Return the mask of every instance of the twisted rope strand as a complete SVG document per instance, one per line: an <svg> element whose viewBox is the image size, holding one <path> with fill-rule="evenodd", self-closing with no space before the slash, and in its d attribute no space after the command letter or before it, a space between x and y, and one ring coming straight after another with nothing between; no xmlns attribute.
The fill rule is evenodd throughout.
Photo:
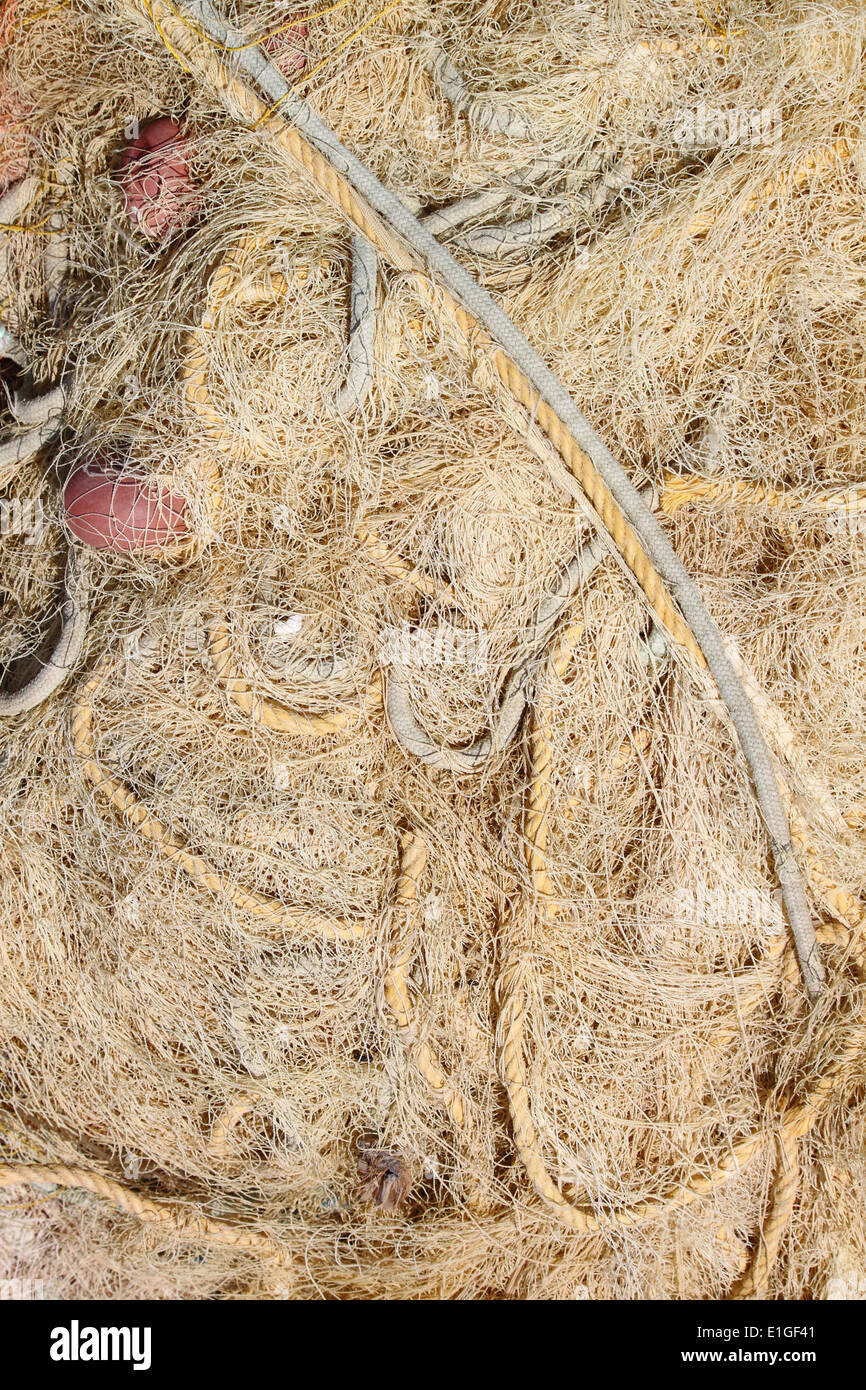
<svg viewBox="0 0 866 1390"><path fill-rule="evenodd" d="M763 208L771 207L785 195L804 187L809 182L813 175L849 159L853 151L853 143L847 136L840 136L831 144L809 152L800 163L782 174L765 181L757 192L749 197L740 210L740 214L745 217ZM685 229L685 236L690 237L703 236L714 227L722 215L721 209L708 208L695 212ZM656 241L666 232L664 226L654 226L643 235L647 244Z"/></svg>
<svg viewBox="0 0 866 1390"><path fill-rule="evenodd" d="M787 512L801 510L805 514L837 514L850 515L866 511L866 487L836 488L823 492L804 487L778 487L749 480L717 478L699 475L683 475L665 472L659 505L661 510L671 517L682 507L700 501L722 506L733 503Z"/></svg>
<svg viewBox="0 0 866 1390"><path fill-rule="evenodd" d="M403 838L400 870L394 902L407 919L407 929L392 950L391 965L381 981L384 1001L396 1025L398 1038L427 1084L443 1103L457 1128L462 1130L466 1123L466 1107L462 1096L447 1079L431 1048L418 1030L408 979L413 957L411 939L408 927L412 916L417 909L418 883L427 861L427 847L420 835L408 833Z"/></svg>
<svg viewBox="0 0 866 1390"><path fill-rule="evenodd" d="M0 1163L0 1186L51 1184L86 1191L111 1203L118 1209L186 1239L201 1240L224 1246L242 1253L254 1254L281 1267L291 1267L294 1262L289 1252L268 1237L166 1202L146 1197L110 1178L83 1168L61 1164Z"/></svg>
<svg viewBox="0 0 866 1390"><path fill-rule="evenodd" d="M743 1278L730 1295L731 1300L766 1299L772 1270L777 1258L783 1235L793 1210L797 1193L799 1174L798 1139L792 1134L784 1132L777 1139L777 1166L767 1213L760 1231L756 1248L750 1266Z"/></svg>
<svg viewBox="0 0 866 1390"><path fill-rule="evenodd" d="M435 599L446 607L459 607L459 601L455 591L450 584L440 582L425 574L386 543L362 522L355 527L355 536L373 560L391 577L410 584L421 595Z"/></svg>
<svg viewBox="0 0 866 1390"><path fill-rule="evenodd" d="M297 96L259 48L235 52L233 61L248 77L244 83L218 53L198 43L188 20L164 0L156 0L144 8L153 20L160 13L159 33L183 52L182 63L191 63L242 121L263 131L312 177L322 192L398 269L436 272L466 329L491 344L489 356L505 386L535 416L572 471L664 627L703 666L710 669L729 711L753 779L807 990L814 1000L823 990L824 974L813 924L772 760L747 696L727 656L719 630L705 606L699 590L633 483L538 353L498 305L411 213ZM193 0L186 8L218 46L245 40L204 0ZM250 87L250 81L266 91L273 104L269 109Z"/></svg>
<svg viewBox="0 0 866 1390"><path fill-rule="evenodd" d="M229 630L224 620L212 621L208 629L208 649L218 681L233 703L254 721L275 732L304 736L317 737L338 733L357 723L364 713L381 708L383 698L381 677L377 674L368 685L359 710L350 712L335 711L320 715L303 713L291 709L280 701L256 694L240 670L232 651Z"/></svg>
<svg viewBox="0 0 866 1390"><path fill-rule="evenodd" d="M276 928L292 931L310 932L330 941L356 941L368 935L368 924L328 917L300 908L287 906L279 900L236 884L221 873L204 858L189 851L185 839L148 810L129 787L106 771L93 755L95 741L92 697L111 672L113 663L107 658L87 684L73 714L72 731L74 749L79 758L82 773L98 793L106 799L143 838L153 843L164 857L181 868L199 887Z"/></svg>

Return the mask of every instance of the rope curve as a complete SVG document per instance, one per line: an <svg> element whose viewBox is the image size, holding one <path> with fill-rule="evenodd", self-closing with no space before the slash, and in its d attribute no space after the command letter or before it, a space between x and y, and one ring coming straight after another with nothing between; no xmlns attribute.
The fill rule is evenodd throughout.
<svg viewBox="0 0 866 1390"><path fill-rule="evenodd" d="M457 115L464 114L472 127L479 133L502 135L511 140L527 140L531 138L531 130L525 118L511 106L488 97L473 95L465 78L450 58L445 48L434 39L424 55L424 65Z"/></svg>
<svg viewBox="0 0 866 1390"><path fill-rule="evenodd" d="M62 384L44 392L40 395L28 398L17 394L10 401L10 408L17 425L25 427L22 432L14 433L0 444L0 486L6 486L16 475L58 432L62 426L67 393Z"/></svg>
<svg viewBox="0 0 866 1390"><path fill-rule="evenodd" d="M400 270L426 270L438 277L459 321L487 351L488 358L506 387L535 417L573 473L664 628L703 667L708 667L728 708L753 779L807 990L814 1000L823 990L824 974L814 928L772 761L751 705L728 659L721 636L700 595L662 528L619 463L587 421L548 366L506 314L394 194L390 193L295 92L264 54L224 21L207 0L192 0L183 7L197 24L164 0L128 0L143 9L174 56L192 73L197 68L235 115L269 136L313 179L327 198ZM268 94L270 107L249 86L252 82ZM233 67L248 75L246 83L234 74ZM229 45L234 52L220 56Z"/></svg>
<svg viewBox="0 0 866 1390"><path fill-rule="evenodd" d="M409 752L431 767L461 773L477 772L508 746L518 729L529 699L529 686L534 668L556 623L573 597L587 582L605 555L596 539L591 539L580 547L569 563L560 571L555 584L540 603L518 646L518 658L504 685L487 733L463 749L438 743L428 735L415 718L408 689L408 674L397 662L392 666L386 684L385 706L391 728L398 742Z"/></svg>
<svg viewBox="0 0 866 1390"><path fill-rule="evenodd" d="M209 625L207 638L210 657L218 681L234 705L257 723L272 731L296 735L317 737L341 732L355 724L367 713L382 706L382 681L377 674L368 685L359 709L351 712L331 712L319 715L299 712L291 709L280 701L256 693L241 672L232 651L229 631L225 620L217 619Z"/></svg>
<svg viewBox="0 0 866 1390"><path fill-rule="evenodd" d="M592 191L575 191L546 211L533 213L529 218L514 222L490 224L475 228L460 237L461 244L478 254L494 258L503 258L514 253L542 245L579 220L588 219L600 212L608 203L614 200L634 177L634 162L628 157L621 160L599 179Z"/></svg>
<svg viewBox="0 0 866 1390"><path fill-rule="evenodd" d="M439 743L431 738L415 718L408 689L410 673L394 661L385 682L385 707L390 727L397 742L408 752L430 767L460 774L475 773L506 748L516 734L528 702L529 663L525 662L511 672L503 688L497 708L490 722L489 731L462 749Z"/></svg>
<svg viewBox="0 0 866 1390"><path fill-rule="evenodd" d="M30 462L41 449L56 435L61 422L59 417L52 417L4 441L0 446L0 486L4 486L11 482L23 466Z"/></svg>
<svg viewBox="0 0 866 1390"><path fill-rule="evenodd" d="M775 1131L790 1154L790 1145L810 1133L832 1093L847 1084L849 1069L860 1061L866 1042L866 996L837 1056L800 1104L784 1100L775 1114L772 1131L763 1126L734 1145L711 1173L696 1173L661 1197L626 1208L616 1208L602 1215L570 1201L547 1170L531 1109L524 1056L524 1027L527 1011L526 960L516 947L507 957L497 988L498 1003L497 1044L501 1076L506 1092L517 1153L535 1190L545 1205L572 1231L583 1234L603 1230L607 1224L625 1229L706 1196L736 1173L763 1148ZM547 866L546 851L549 826L552 748L545 724L545 699L539 697L529 741L530 777L525 795L524 850L538 909L550 919L558 914L558 904ZM821 938L847 947L860 981L866 981L866 944L844 925L823 930ZM584 629L576 624L566 631L550 659L550 672L562 678ZM771 951L781 953L782 938Z"/></svg>
<svg viewBox="0 0 866 1390"><path fill-rule="evenodd" d="M792 1213L796 1198L799 1174L798 1138L783 1131L777 1138L777 1165L767 1213L760 1232L757 1246L746 1274L730 1295L731 1300L764 1299L767 1295L770 1275L778 1254L783 1234Z"/></svg>
<svg viewBox="0 0 866 1390"><path fill-rule="evenodd" d="M248 1092L241 1095L224 1107L214 1121L207 1146L207 1155L219 1159L226 1159L230 1153L228 1141L231 1134L245 1116L255 1109L262 1099L261 1094Z"/></svg>
<svg viewBox="0 0 866 1390"><path fill-rule="evenodd" d="M61 631L53 649L36 675L20 689L7 693L0 690L0 717L12 717L35 708L62 685L76 665L82 652L89 624L89 563L78 546L70 545L67 552L65 579L65 598L61 609L62 621Z"/></svg>
<svg viewBox="0 0 866 1390"><path fill-rule="evenodd" d="M53 649L33 678L20 688L10 692L0 691L0 718L14 717L37 707L62 685L80 658L88 629L90 564L83 551L72 543L67 548L64 580L65 594L60 612L61 628ZM62 427L67 398L67 386L61 383L34 397L14 396L9 404L16 424L25 428L0 444L0 486L7 486L22 467L32 460ZM14 223L46 187L41 179L33 177L22 180L0 199L0 224ZM51 234L43 258L51 303L59 295L67 260L57 253L49 266L48 252L63 230L64 220L58 211L51 218ZM0 324L0 337L7 348L29 367L28 358L4 324ZM0 245L0 282L8 273L8 234Z"/></svg>
<svg viewBox="0 0 866 1390"><path fill-rule="evenodd" d="M231 299L246 305L269 303L289 293L289 285L282 273L269 272L267 280L250 275L249 263L261 244L258 237L248 234L243 236L225 252L209 282L204 309L199 324L188 334L182 372L183 394L190 409L200 425L205 440L220 452L228 452L243 461L255 458L262 438L256 428L251 444L234 439L226 429L224 417L214 401L209 385L210 354L206 345L208 336L216 328L219 317ZM222 499L218 491L216 503Z"/></svg>
<svg viewBox="0 0 866 1390"><path fill-rule="evenodd" d="M518 171L505 181L504 185L496 189L484 189L459 199L453 203L426 213L420 219L423 226L438 239L455 232L468 221L479 220L491 214L512 198L523 195L537 180L558 167L558 161L552 157L541 157Z"/></svg>
<svg viewBox="0 0 866 1390"><path fill-rule="evenodd" d="M267 1237L164 1201L148 1198L110 1178L83 1168L57 1164L0 1163L0 1186L51 1184L86 1191L111 1203L118 1209L184 1238L208 1241L245 1253L255 1254L282 1267L293 1264L290 1253Z"/></svg>
<svg viewBox="0 0 866 1390"><path fill-rule="evenodd" d="M72 729L73 747L80 760L81 773L98 793L105 798L143 838L153 843L164 857L181 868L196 885L277 928L313 933L328 941L355 941L368 936L368 924L326 916L301 908L287 906L278 899L237 885L220 872L203 857L190 851L184 838L149 811L124 782L107 772L93 755L95 742L92 697L103 684L113 667L112 658L106 658L86 685L73 714Z"/></svg>
<svg viewBox="0 0 866 1390"><path fill-rule="evenodd" d="M412 962L412 948L410 935L407 930L393 947L391 963L381 983L384 1001L396 1025L397 1037L421 1075L446 1108L457 1128L462 1130L466 1123L466 1109L464 1099L447 1079L429 1044L424 1039L416 1023L408 977ZM408 832L403 836L399 876L394 901L408 919L417 904L418 882L426 865L428 854L425 842L419 835Z"/></svg>

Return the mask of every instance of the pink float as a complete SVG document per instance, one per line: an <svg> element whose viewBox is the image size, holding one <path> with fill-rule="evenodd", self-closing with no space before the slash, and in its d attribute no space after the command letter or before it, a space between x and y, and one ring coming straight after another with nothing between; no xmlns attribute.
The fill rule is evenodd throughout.
<svg viewBox="0 0 866 1390"><path fill-rule="evenodd" d="M93 461L80 465L70 475L63 490L63 504L66 526L76 539L94 548L124 553L162 548L188 534L188 507L185 498L166 489L146 475L98 457Z"/></svg>
<svg viewBox="0 0 866 1390"><path fill-rule="evenodd" d="M169 117L162 117L142 125L123 151L120 161L120 183L127 213L148 240L159 241L170 239L189 224L199 205L190 168L192 146L178 122Z"/></svg>

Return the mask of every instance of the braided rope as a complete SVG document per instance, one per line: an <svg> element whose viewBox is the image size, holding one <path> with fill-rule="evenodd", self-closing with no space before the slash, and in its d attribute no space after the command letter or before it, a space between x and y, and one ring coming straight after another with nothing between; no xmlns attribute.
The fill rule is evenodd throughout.
<svg viewBox="0 0 866 1390"><path fill-rule="evenodd" d="M515 197L525 196L544 175L557 170L559 162L555 156L547 156L536 159L507 179L503 185L497 188L487 188L459 199L455 202L428 212L420 218L421 223L438 238L459 234L459 229L468 221L479 221L497 210L502 204Z"/></svg>
<svg viewBox="0 0 866 1390"><path fill-rule="evenodd" d="M530 411L534 408L550 439L569 463L608 530L668 630L703 664L699 648L670 603L662 580L638 538L590 460L546 402L538 400L526 375L487 336L480 333L471 315L457 306L455 312L463 317L465 328L487 349L501 380ZM353 193L333 168L302 140L292 127L275 122L262 103L252 96L242 84L225 72L223 65L207 54L204 65L215 70L217 88L247 119L258 110L254 124L265 127L314 176L316 162L325 166L320 185L372 241L372 230L383 231L382 223L363 200ZM791 1110L788 1122L811 1125L824 1093L816 1089L808 1102ZM716 1171L725 1174L765 1140L761 1134L742 1142ZM385 237L403 256L395 262L401 269L414 260L398 237L385 226ZM677 1192L695 1195L716 1180L700 1176ZM506 969L504 992L514 1004L517 995L506 987L514 982L514 969ZM824 1077L829 1086L836 1083L838 1067ZM520 1009L510 1008L514 1022L520 1022ZM674 617L670 622L664 604ZM556 1188L560 1203L565 1200Z"/></svg>
<svg viewBox="0 0 866 1390"><path fill-rule="evenodd" d="M405 681L397 669L387 683L386 706L391 727L400 744L429 765L464 773L476 773L513 738L526 705L525 674L522 668L513 673L487 735L467 748L449 748L430 738L414 717ZM324 736L344 730L354 717L343 713L311 715L290 709L281 702L257 695L244 677L232 650L228 625L217 619L209 628L209 649L218 680L236 705L253 720L274 731L304 736ZM228 296L264 303L286 284L280 274L266 282L249 278L249 262L263 244L262 238L245 235L230 249L214 275L203 324L210 327ZM409 583L424 595L458 606L452 586L438 584L392 550L363 524L355 532L371 556L390 574ZM216 443L225 443L220 414L207 389L207 351L197 336L191 357L187 360L186 393ZM540 638L551 628L568 596L562 579L555 595L546 597L532 626ZM582 583L602 557L594 540L583 548L582 560L568 580ZM365 709L378 708L383 698L381 678L377 677L366 691ZM526 429L539 433L531 424Z"/></svg>
<svg viewBox="0 0 866 1390"><path fill-rule="evenodd" d="M577 231L582 223L584 231L591 228L591 221L619 196L625 187L634 180L636 169L634 158L626 156L600 175L595 183L568 193L550 209L533 213L527 218L517 221L482 225L462 234L457 238L461 244L480 255L502 260L517 252L544 245L567 228Z"/></svg>
<svg viewBox="0 0 866 1390"><path fill-rule="evenodd" d="M465 114L470 125L479 133L501 135L511 140L524 141L531 138L531 130L524 116L510 105L484 94L475 94L440 42L429 35L429 43L423 57L424 65L457 115Z"/></svg>
<svg viewBox="0 0 866 1390"><path fill-rule="evenodd" d="M808 835L808 829L798 807L792 803L790 809L793 841L800 851L806 877L817 898L837 921L858 930L862 928L866 917L862 903L848 890L840 886L827 871Z"/></svg>
<svg viewBox="0 0 866 1390"><path fill-rule="evenodd" d="M859 928L866 919L866 913L858 899L849 891L838 884L824 866L787 775L776 758L775 774L789 825L792 843L798 851L803 878L818 902L839 922L848 927ZM733 649L729 647L729 658L738 671L758 717L798 779L804 792L815 801L828 820L838 829L847 826L846 817L839 812L829 787L801 768L801 758L794 744L794 737L782 713L765 694L749 669ZM711 699L710 703L724 720L727 716L720 701Z"/></svg>
<svg viewBox="0 0 866 1390"><path fill-rule="evenodd" d="M389 725L398 743L427 766L460 774L476 774L509 745L517 731L524 714L528 700L527 688L531 664L524 660L512 670L503 687L498 705L489 722L488 731L465 746L459 747L438 742L429 735L415 717L409 692L410 678L408 671L395 662L391 667L386 685L385 706Z"/></svg>
<svg viewBox="0 0 866 1390"><path fill-rule="evenodd" d="M810 1110L808 1106L805 1104L795 1108L789 1112L789 1119L791 1115L792 1116L796 1117L796 1123L794 1127L799 1131L799 1126L801 1126L809 1121L809 1116L813 1113L814 1107ZM751 1138L750 1140L744 1142L747 1146L745 1150L741 1144L739 1147L742 1152L748 1152L750 1156L754 1149L748 1151L748 1144L753 1142ZM84 1170L59 1170L59 1169L55 1171L64 1171L72 1173L76 1172L80 1172ZM761 1143L765 1141L765 1136L760 1136ZM836 1072L836 1079L838 1080L839 1071L837 1067ZM789 1134L790 1125L789 1128L783 1131L785 1134ZM826 1097L827 1091L820 1093ZM0 1169L0 1174L5 1170ZM814 1123L814 1119L811 1119L811 1123ZM850 1053L850 1046L848 1050ZM698 1179L694 1182L697 1183ZM505 380L504 376L502 380ZM160 827L161 829L164 827ZM637 573L637 571L634 572Z"/></svg>
<svg viewBox="0 0 866 1390"><path fill-rule="evenodd" d="M403 837L400 869L394 904L403 911L407 919L407 931L394 947L390 966L382 981L383 998L396 1024L398 1038L431 1090L440 1098L458 1129L465 1128L466 1112L463 1097L448 1081L430 1046L422 1037L416 1023L408 977L412 962L412 947L408 924L417 905L418 882L427 862L427 846L419 835L408 833Z"/></svg>
<svg viewBox="0 0 866 1390"><path fill-rule="evenodd" d="M89 1192L111 1203L120 1210L185 1238L201 1240L224 1246L242 1253L250 1253L283 1267L293 1264L290 1253L267 1237L169 1203L148 1198L103 1175L79 1167L60 1164L1 1163L0 1168L0 1187L22 1184L30 1185L52 1183L64 1188L75 1188Z"/></svg>
<svg viewBox="0 0 866 1390"><path fill-rule="evenodd" d="M279 900L236 884L202 857L190 851L184 838L148 810L129 787L106 771L93 755L94 739L92 697L110 673L113 664L110 658L104 661L87 684L73 714L72 734L75 751L81 760L81 771L97 792L106 799L143 838L153 843L164 857L181 868L199 887L279 929L311 932L329 941L355 941L368 935L367 924L329 917L301 908L287 906Z"/></svg>
<svg viewBox="0 0 866 1390"><path fill-rule="evenodd" d="M68 547L65 570L65 597L61 607L61 629L50 654L45 657L36 675L23 686L12 692L0 691L0 718L13 717L35 708L42 703L66 681L80 658L88 631L90 611L90 570L88 558L81 548L73 544Z"/></svg>
<svg viewBox="0 0 866 1390"><path fill-rule="evenodd" d="M161 0L145 7L152 20L158 9L160 37L182 53L187 68L191 62L233 113L247 124L261 130L314 180L323 194L399 271L423 271L419 256L384 221L341 174L292 124L286 123L232 71L216 49L199 42L194 27ZM703 668L707 665L701 649L669 595L664 582L594 464L547 402L539 397L526 375L478 322L443 286L435 289L477 352L488 358L504 385L540 424L580 484L663 625Z"/></svg>
<svg viewBox="0 0 866 1390"><path fill-rule="evenodd" d="M793 730L778 705L769 697L732 643L727 643L729 656L748 694L765 736L783 758L793 774L800 792L805 795L836 834L845 835L848 827L844 816L837 805L834 794L826 781L811 771ZM784 785L785 778L780 775L780 784L789 818L792 823L792 839L801 851L801 856L817 857L808 833L808 828L794 806L793 796ZM805 875L809 878L809 867L807 862ZM793 823L796 818L796 835Z"/></svg>
<svg viewBox="0 0 866 1390"><path fill-rule="evenodd" d="M0 486L6 487L16 478L18 474L58 432L62 422L60 416L56 415L48 418L22 432L13 435L0 443Z"/></svg>
<svg viewBox="0 0 866 1390"><path fill-rule="evenodd" d="M334 406L341 416L350 417L360 410L372 389L374 378L374 355L376 328L376 306L378 279L378 258L375 248L362 236L355 234L352 239L352 255L349 336L347 346L348 368L344 382L334 398Z"/></svg>
<svg viewBox="0 0 866 1390"><path fill-rule="evenodd" d="M793 510L801 505L825 513L855 514L866 505L866 488L843 489L817 495L805 489L773 489L745 481L728 482L714 478L688 477L665 473L658 505L662 512L671 515L682 505L695 501L760 501L780 509ZM833 792L823 780L809 770L792 730L779 707L768 696L731 643L726 643L728 655L741 680L765 735L772 740L794 772L799 786L834 831L843 834L850 828L857 828L861 821L855 809L838 810ZM499 403L509 426L560 483L561 461L542 432L524 409L503 396ZM814 861L818 854L800 817L796 836L792 829L792 840L800 851ZM833 902L824 892L817 873L807 863L806 876L822 902ZM786 812L793 815L791 795L786 792ZM723 719L729 718L719 702L716 707ZM623 747L631 757L631 744ZM412 279L418 284L422 277L417 276Z"/></svg>
<svg viewBox="0 0 866 1390"><path fill-rule="evenodd" d="M810 996L817 999L823 987L824 974L801 874L795 858L789 828L769 753L749 702L729 662L718 631L695 585L636 489L541 358L502 311L414 217L302 102L291 109L314 133L304 137L296 119L284 119L284 103L293 93L280 74L203 0L194 5L198 25L165 0L129 0L135 8L142 7L172 53L187 71L208 82L236 118L262 132L289 157L293 165L310 175L323 195L400 271L417 272L434 265L449 289L438 291L475 344L481 344L503 385L535 416L593 506L597 523L605 529L648 599L658 620L700 667L711 671L730 713L753 778L802 971ZM237 34L243 48L233 55L248 77L242 81L223 56L229 33ZM266 88L273 102L269 108L256 93L256 86ZM676 592L679 607L671 600L668 585ZM458 302L464 296L472 311Z"/></svg>
<svg viewBox="0 0 866 1390"><path fill-rule="evenodd" d="M604 551L594 537L579 546L548 588L520 637L512 668L501 690L497 707L490 719L487 732L462 748L432 740L413 714L407 673L396 662L387 681L385 705L390 726L400 744L429 766L458 773L477 773L510 744L519 727L530 698L529 685L532 674L547 645L554 627L576 593L585 587L604 557Z"/></svg>
<svg viewBox="0 0 866 1390"><path fill-rule="evenodd" d="M440 317L447 317L455 325L472 356L490 365L512 399L526 410L529 424L520 433L549 470L554 481L563 487L562 472L567 472L577 482L635 578L661 623L702 669L706 669L706 661L700 648L668 594L666 586L647 555L639 538L605 484L588 453L583 450L547 402L540 399L523 373L508 355L444 287L432 284L424 275L415 274L411 282ZM538 437L543 432L554 449L537 447ZM508 423L516 427L514 413L507 412Z"/></svg>
<svg viewBox="0 0 866 1390"><path fill-rule="evenodd" d="M263 244L262 237L245 234L229 250L212 278L201 323L189 335L183 373L185 399L201 424L205 437L218 448L236 450L236 440L229 444L224 418L216 405L208 385L209 354L203 338L215 328L218 316L231 298L247 304L265 303L289 292L284 275L270 271L266 281L249 278L250 261ZM824 493L805 487L780 488L755 481L692 475L684 476L669 471L664 474L658 509L670 517L684 506L701 501L719 505L736 503L783 511L801 510L812 515L856 514L866 509L866 491L863 487L839 488ZM414 285L429 299L446 294L420 275L411 275ZM465 343L472 341L477 348L481 346L476 332L462 335ZM253 457L256 449L244 447L243 457ZM820 151L814 157L819 168L824 152ZM432 581L428 581L431 593L436 591Z"/></svg>

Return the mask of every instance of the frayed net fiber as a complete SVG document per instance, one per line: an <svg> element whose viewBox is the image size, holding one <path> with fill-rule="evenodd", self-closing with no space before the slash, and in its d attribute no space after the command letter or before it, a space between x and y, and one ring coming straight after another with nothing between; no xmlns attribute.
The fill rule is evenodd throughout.
<svg viewBox="0 0 866 1390"><path fill-rule="evenodd" d="M273 0L222 8L222 18L257 40L340 138L492 294L543 356L654 508L722 632L770 749L827 978L817 1003L804 990L748 768L715 687L638 589L546 434L497 374L495 351L430 279L368 241L300 167L227 59L179 7L125 0L5 1L0 22L0 195L11 189L0 234L4 416L0 440L0 701L58 667L0 729L0 1279L64 1298L852 1298L866 1290L863 1023L866 790L862 768L866 570L864 299L863 8L857 3L700 5L408 0L388 11L352 0L324 14ZM71 470L107 453L188 502L189 535L152 552L86 551L61 528L61 488ZM170 116L182 127L193 192L175 226L165 205L146 236L123 202L121 152L148 121ZM87 562L63 588L67 548Z"/></svg>

